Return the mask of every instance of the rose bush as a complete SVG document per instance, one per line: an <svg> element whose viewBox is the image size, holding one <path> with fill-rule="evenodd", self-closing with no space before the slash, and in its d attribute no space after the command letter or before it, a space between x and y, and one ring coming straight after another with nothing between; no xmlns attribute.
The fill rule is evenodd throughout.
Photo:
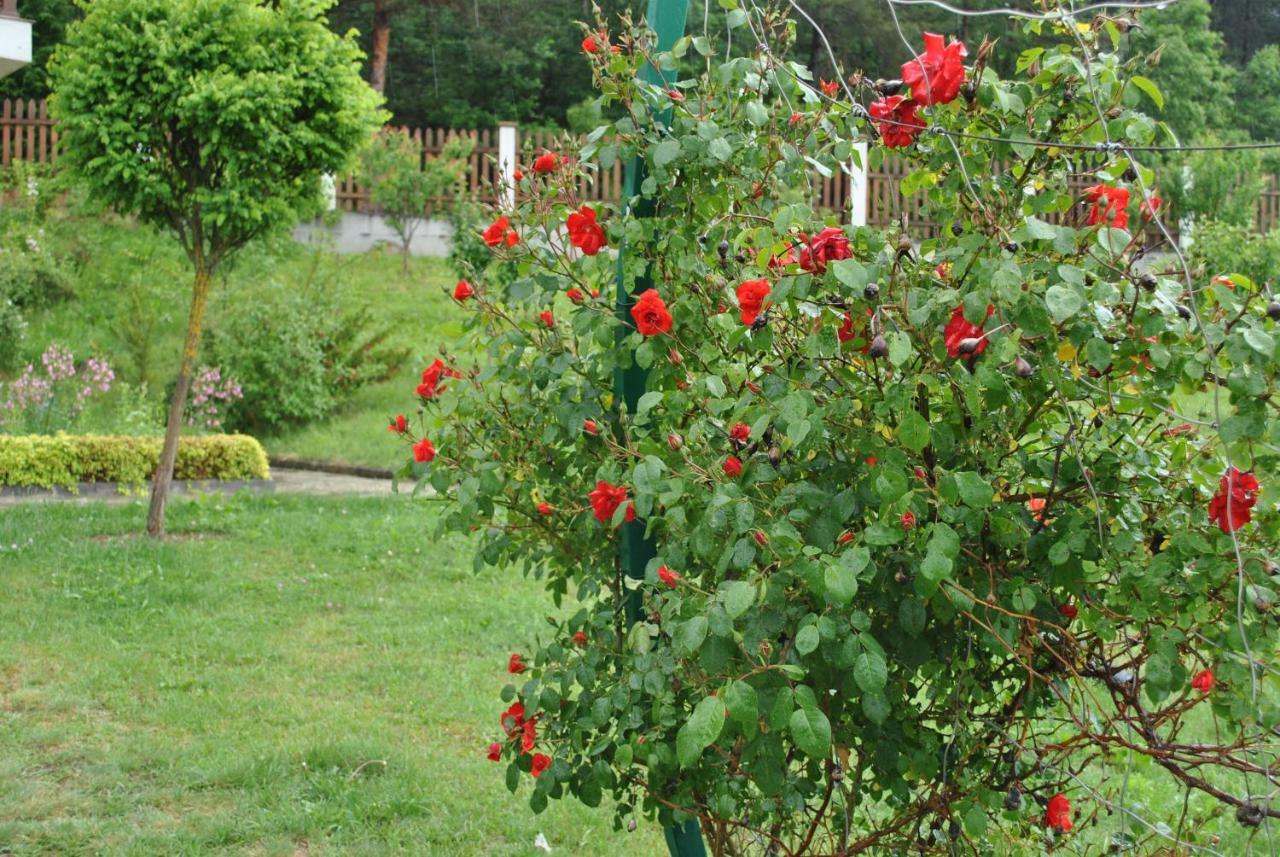
<svg viewBox="0 0 1280 857"><path fill-rule="evenodd" d="M697 817L715 854L949 853L961 839L972 853L1028 853L1085 832L1117 796L1108 771L1142 761L1194 794L1204 814L1255 826L1278 811L1269 801L1267 733L1278 725L1274 689L1275 449L1275 319L1262 286L1243 277L1187 280L1175 256L1145 256L1126 216L1153 193L1157 179L1124 148L1153 141L1159 128L1139 108L1160 95L1117 50L1122 36L1105 17L1020 56L1018 78L1002 81L984 64L988 52L934 36L898 82L820 83L786 56L795 32L782 16L761 16L762 42L750 55L729 58L700 36L657 56L643 27L592 25L583 51L604 97L623 117L589 136L581 150L541 153L519 183L519 203L484 231L495 259L519 272L494 284L475 271L465 303L477 366L432 363L409 425L393 426L419 454L402 472L436 489L443 528L478 533L478 562L524 570L576 605L550 618L541 641L512 640L521 668L495 708L488 758L505 762L509 787L533 775L532 808L566 796L671 823ZM914 165L901 190L926 195L928 217L948 227L936 236L848 225L809 204L813 175L841 172L869 136L873 165L888 147L905 147ZM649 171L628 209L583 206L575 189L602 164L638 156ZM658 549L640 581L622 575L619 545L643 530ZM647 390L629 410L614 389L633 359L647 371ZM611 297L616 276L636 304L616 312ZM639 598L642 620L628 627L622 605ZM637 75L647 63L665 72L663 86ZM1094 188L1073 196L1067 180L1084 176ZM677 85L679 64L704 71ZM1154 807L1173 831L1176 808Z"/></svg>

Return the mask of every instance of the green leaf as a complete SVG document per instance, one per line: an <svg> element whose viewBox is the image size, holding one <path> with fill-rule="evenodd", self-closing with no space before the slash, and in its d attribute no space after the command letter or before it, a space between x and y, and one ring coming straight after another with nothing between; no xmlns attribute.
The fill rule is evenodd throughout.
<svg viewBox="0 0 1280 857"><path fill-rule="evenodd" d="M804 627L796 635L794 644L796 651L802 655L806 655L813 651L818 647L820 640L820 635L816 626L811 624Z"/></svg>
<svg viewBox="0 0 1280 857"><path fill-rule="evenodd" d="M1140 75L1136 75L1129 78L1129 82L1138 88L1149 97L1156 107L1158 111L1163 110L1165 101L1163 95L1158 87L1153 81L1146 77Z"/></svg>
<svg viewBox="0 0 1280 857"><path fill-rule="evenodd" d="M891 712L891 707L886 697L880 692L863 693L861 701L863 712L872 723L879 725L885 721Z"/></svg>
<svg viewBox="0 0 1280 857"><path fill-rule="evenodd" d="M676 750L680 766L687 767L694 763L701 756L702 752L718 738L723 728L725 717L725 703L716 696L708 696L698 703L690 717L677 733Z"/></svg>
<svg viewBox="0 0 1280 857"><path fill-rule="evenodd" d="M758 694L753 686L744 681L733 681L727 688L725 694L725 705L729 711L729 717L736 722L743 723L750 723L756 721L758 714Z"/></svg>
<svg viewBox="0 0 1280 857"><path fill-rule="evenodd" d="M921 452L929 443L929 424L917 411L908 411L902 418L899 423L896 434L899 441L907 448L915 452Z"/></svg>
<svg viewBox="0 0 1280 857"><path fill-rule="evenodd" d="M823 581L828 599L835 604L842 606L849 604L856 594L858 586L856 573L840 562L826 566Z"/></svg>
<svg viewBox="0 0 1280 857"><path fill-rule="evenodd" d="M756 595L756 588L751 584L745 581L731 581L722 585L719 594L720 599L730 617L736 619L744 613L755 603Z"/></svg>
<svg viewBox="0 0 1280 857"><path fill-rule="evenodd" d="M985 810L981 804L975 804L965 813L963 821L965 832L974 837L981 837L985 834L987 827L987 818Z"/></svg>
<svg viewBox="0 0 1280 857"><path fill-rule="evenodd" d="M1271 357L1275 350L1275 342L1273 337L1262 329L1254 327L1247 327L1243 333L1243 338L1251 348L1266 357Z"/></svg>
<svg viewBox="0 0 1280 857"><path fill-rule="evenodd" d="M1028 236L1033 239L1040 240L1051 240L1055 238L1057 234L1057 228L1047 222L1033 216L1029 216L1025 218L1025 225Z"/></svg>
<svg viewBox="0 0 1280 857"><path fill-rule="evenodd" d="M659 167L664 167L678 158L681 153L681 145L679 140L671 139L666 139L653 148L653 160L655 165Z"/></svg>
<svg viewBox="0 0 1280 857"><path fill-rule="evenodd" d="M831 727L826 715L817 707L816 702L809 702L798 696L797 700L801 705L793 711L789 722L791 733L796 745L811 758L818 759L826 758L830 754L831 742Z"/></svg>
<svg viewBox="0 0 1280 857"><path fill-rule="evenodd" d="M882 656L878 653L870 651L865 651L857 657L854 666L854 678L860 689L867 693L871 693L881 691L887 683L887 666Z"/></svg>
<svg viewBox="0 0 1280 857"><path fill-rule="evenodd" d="M708 145L708 152L712 157L721 162L727 161L732 157L733 149L727 140L723 137L717 137Z"/></svg>
<svg viewBox="0 0 1280 857"><path fill-rule="evenodd" d="M829 268L839 281L853 290L860 291L865 287L869 280L868 270L859 262L853 259L845 259L830 263Z"/></svg>
<svg viewBox="0 0 1280 857"><path fill-rule="evenodd" d="M706 617L699 615L679 624L675 628L672 639L674 649L678 655L686 655L691 654L699 648L706 637L708 630L708 621Z"/></svg>
<svg viewBox="0 0 1280 857"><path fill-rule="evenodd" d="M973 508L985 508L992 500L994 495L991 487L978 473L970 471L961 471L954 474L955 479L960 498L965 504Z"/></svg>
<svg viewBox="0 0 1280 857"><path fill-rule="evenodd" d="M1067 286L1055 285L1046 290L1045 301L1051 315L1055 321L1062 322L1078 313L1084 307L1084 300L1077 291Z"/></svg>

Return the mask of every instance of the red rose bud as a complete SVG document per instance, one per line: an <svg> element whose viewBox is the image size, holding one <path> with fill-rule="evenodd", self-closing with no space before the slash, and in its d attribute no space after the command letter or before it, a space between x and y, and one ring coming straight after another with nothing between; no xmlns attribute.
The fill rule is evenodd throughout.
<svg viewBox="0 0 1280 857"><path fill-rule="evenodd" d="M681 365L683 361L682 356L679 351L672 347L669 351L669 361L674 365Z"/></svg>
<svg viewBox="0 0 1280 857"><path fill-rule="evenodd" d="M763 547L768 544L768 537L762 530L758 530L753 531L753 538L759 546Z"/></svg>
<svg viewBox="0 0 1280 857"><path fill-rule="evenodd" d="M587 433L593 435L598 435L598 425L593 419L584 419L583 424L583 430Z"/></svg>
<svg viewBox="0 0 1280 857"><path fill-rule="evenodd" d="M428 463L432 461L436 454L436 450L428 438L423 438L417 443L413 445L413 452L415 461L421 463Z"/></svg>
<svg viewBox="0 0 1280 857"><path fill-rule="evenodd" d="M487 757L490 761L497 762L501 760L502 748L498 742L494 742L489 745L487 753Z"/></svg>
<svg viewBox="0 0 1280 857"><path fill-rule="evenodd" d="M556 154L549 152L545 152L533 162L533 168L536 173L546 173L555 170L559 163L559 159Z"/></svg>
<svg viewBox="0 0 1280 857"><path fill-rule="evenodd" d="M681 579L680 575L676 572L661 564L657 571L657 575L662 583L673 588L677 586Z"/></svg>
<svg viewBox="0 0 1280 857"><path fill-rule="evenodd" d="M474 291L470 284L464 278L456 284L453 294L454 299L460 302L464 301L474 294Z"/></svg>
<svg viewBox="0 0 1280 857"><path fill-rule="evenodd" d="M539 513L545 516L551 516L554 512L554 507L544 501L538 503L536 508Z"/></svg>
<svg viewBox="0 0 1280 857"><path fill-rule="evenodd" d="M507 669L510 674L519 674L525 671L526 665L524 664L522 655L518 653L514 653L510 656Z"/></svg>
<svg viewBox="0 0 1280 857"><path fill-rule="evenodd" d="M513 171L513 177L516 182L522 181L524 177L524 172L518 169Z"/></svg>
<svg viewBox="0 0 1280 857"><path fill-rule="evenodd" d="M1068 603L1064 603L1058 607L1058 613L1068 621L1072 621L1076 619L1078 614L1078 609L1075 605Z"/></svg>
<svg viewBox="0 0 1280 857"><path fill-rule="evenodd" d="M402 414L392 419L387 430L397 434L405 434L408 430L406 417Z"/></svg>
<svg viewBox="0 0 1280 857"><path fill-rule="evenodd" d="M743 467L741 460L734 456L728 456L723 463L723 470L725 474L732 478L736 478L741 474Z"/></svg>
<svg viewBox="0 0 1280 857"><path fill-rule="evenodd" d="M588 643L588 638L584 631L580 630L573 635L572 640L574 644L580 647L586 647Z"/></svg>
<svg viewBox="0 0 1280 857"><path fill-rule="evenodd" d="M755 394L759 394L762 388L758 383L749 381L745 383L746 388Z"/></svg>
<svg viewBox="0 0 1280 857"><path fill-rule="evenodd" d="M916 524L916 516L910 511L905 511L900 518L900 523L904 530L911 530Z"/></svg>
<svg viewBox="0 0 1280 857"><path fill-rule="evenodd" d="M667 443L672 450L679 450L683 444L682 438L677 433L669 433L667 436Z"/></svg>
<svg viewBox="0 0 1280 857"><path fill-rule="evenodd" d="M683 101L685 97L680 91L674 89L670 89L667 94L670 98L675 101Z"/></svg>
<svg viewBox="0 0 1280 857"><path fill-rule="evenodd" d="M926 480L927 476L926 471L922 467L916 466L913 472L916 478L920 480Z"/></svg>
<svg viewBox="0 0 1280 857"><path fill-rule="evenodd" d="M546 327L550 329L553 329L555 325L555 320L551 310L544 310L539 314L539 318Z"/></svg>
<svg viewBox="0 0 1280 857"><path fill-rule="evenodd" d="M1197 674L1191 681L1191 687L1196 690L1204 694L1208 694L1213 688L1215 681L1214 673L1210 670L1204 670Z"/></svg>
<svg viewBox="0 0 1280 857"><path fill-rule="evenodd" d="M566 292L566 296L573 304L581 304L585 300L585 296L578 288L571 288Z"/></svg>
<svg viewBox="0 0 1280 857"><path fill-rule="evenodd" d="M877 458L874 456L869 456L864 459L864 463L869 467L875 467L877 464Z"/></svg>
<svg viewBox="0 0 1280 857"><path fill-rule="evenodd" d="M839 535L836 542L841 545L847 544L854 539L854 534L850 531L846 530Z"/></svg>
<svg viewBox="0 0 1280 857"><path fill-rule="evenodd" d="M803 115L798 112L793 112L789 119L789 125L794 126L800 124L803 120Z"/></svg>
<svg viewBox="0 0 1280 857"><path fill-rule="evenodd" d="M828 97L835 97L839 90L838 83L835 81L820 80L820 86L822 93Z"/></svg>

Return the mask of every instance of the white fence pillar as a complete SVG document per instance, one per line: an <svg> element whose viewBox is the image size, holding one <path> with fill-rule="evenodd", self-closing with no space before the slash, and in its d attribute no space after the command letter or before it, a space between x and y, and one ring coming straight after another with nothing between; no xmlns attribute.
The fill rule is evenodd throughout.
<svg viewBox="0 0 1280 857"><path fill-rule="evenodd" d="M336 179L333 173L324 173L321 178L321 195L325 202L325 207L327 211L334 211L337 207L337 200Z"/></svg>
<svg viewBox="0 0 1280 857"><path fill-rule="evenodd" d="M498 162L500 182L500 196L502 204L506 209L514 208L516 187L515 172L518 154L518 134L516 122L500 122L498 128Z"/></svg>
<svg viewBox="0 0 1280 857"><path fill-rule="evenodd" d="M868 191L867 165L868 147L866 142L859 142L854 144L856 158L852 159L849 165L850 183L850 223L854 226L863 226L867 225Z"/></svg>

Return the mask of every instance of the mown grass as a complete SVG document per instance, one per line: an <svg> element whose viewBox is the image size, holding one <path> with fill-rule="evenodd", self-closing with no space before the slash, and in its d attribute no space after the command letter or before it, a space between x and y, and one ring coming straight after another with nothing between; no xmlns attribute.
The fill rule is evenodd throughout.
<svg viewBox="0 0 1280 857"><path fill-rule="evenodd" d="M528 783L513 797L503 785L503 768L484 759L483 750L496 734L506 656L533 636L550 603L535 583L502 571L471 572L468 542L428 538L429 507L405 498L313 499L257 497L174 502L169 513L172 537L159 543L138 537L146 510L139 503L6 507L0 519L0 853L20 855L535 855L539 831L561 855L665 854L656 829L614 833L609 812L558 801L538 817L527 808Z"/></svg>
<svg viewBox="0 0 1280 857"><path fill-rule="evenodd" d="M221 314L236 302L250 302L267 282L300 287L318 282L336 291L344 305L369 307L375 329L388 328L392 340L412 355L389 379L360 389L329 418L260 438L271 453L379 467L396 466L403 451L385 428L387 417L413 407L413 388L422 367L460 334L464 311L449 299L448 290L456 280L444 259L415 257L404 274L398 253L382 251L344 257L324 247L304 247L284 237L251 245L221 271L211 295L206 328L216 329ZM66 299L32 315L24 346L26 360L36 363L47 344L55 341L71 347L79 359L95 354L109 359L124 382L147 384L157 424L164 418L162 401L177 369L192 280L189 265L173 238L123 221L53 212L45 226L46 241L67 259L72 293Z"/></svg>

